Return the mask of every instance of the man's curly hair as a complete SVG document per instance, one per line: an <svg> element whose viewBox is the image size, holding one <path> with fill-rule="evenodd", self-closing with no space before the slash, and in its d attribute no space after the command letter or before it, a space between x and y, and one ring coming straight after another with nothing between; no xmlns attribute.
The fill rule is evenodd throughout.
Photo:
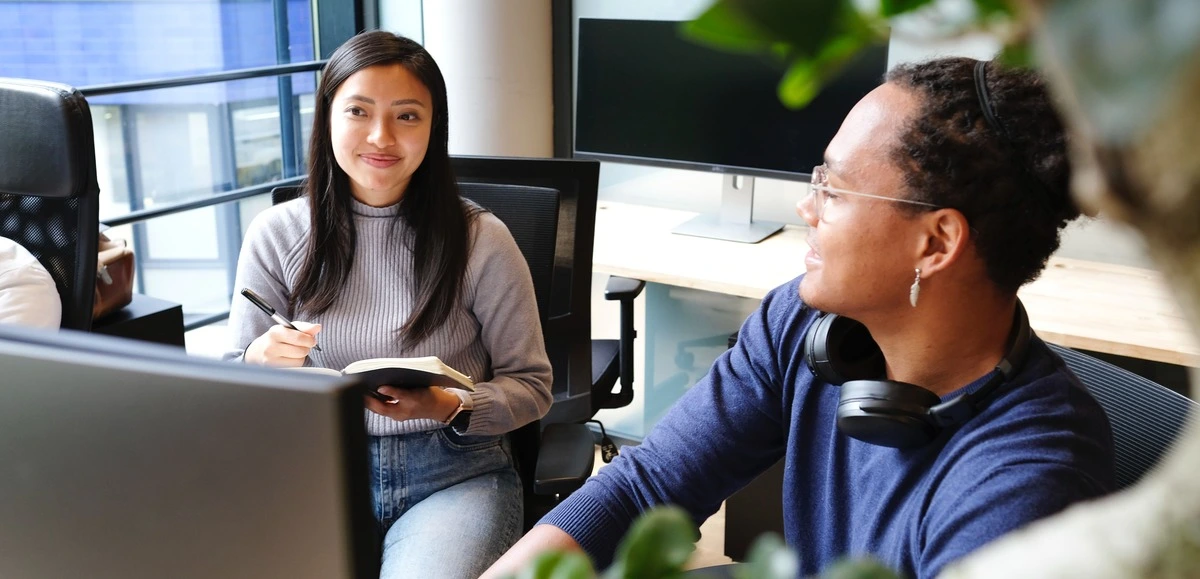
<svg viewBox="0 0 1200 579"><path fill-rule="evenodd" d="M899 138L892 160L904 171L909 198L955 209L965 216L971 227L972 239L992 281L1003 291L1015 293L1020 286L1037 278L1050 255L1059 247L1061 228L1081 214L1069 195L1070 168L1063 125L1045 88L1044 80L1034 72L1003 67L991 61L984 65L987 91L999 132L988 123L976 87L974 58L947 58L916 64L899 65L887 74L886 81L915 92L921 104Z"/></svg>

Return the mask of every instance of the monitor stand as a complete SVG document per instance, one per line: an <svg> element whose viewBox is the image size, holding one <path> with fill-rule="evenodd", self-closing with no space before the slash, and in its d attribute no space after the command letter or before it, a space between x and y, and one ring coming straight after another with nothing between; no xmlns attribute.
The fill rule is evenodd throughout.
<svg viewBox="0 0 1200 579"><path fill-rule="evenodd" d="M754 221L752 217L754 182L754 177L734 175L724 175L723 179L721 205L719 215L703 214L681 224L674 229L672 233L747 243L757 243L783 228L783 223L762 221Z"/></svg>

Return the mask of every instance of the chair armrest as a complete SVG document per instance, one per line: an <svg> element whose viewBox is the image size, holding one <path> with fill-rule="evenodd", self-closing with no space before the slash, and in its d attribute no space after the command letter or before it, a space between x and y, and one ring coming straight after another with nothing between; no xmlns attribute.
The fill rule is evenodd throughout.
<svg viewBox="0 0 1200 579"><path fill-rule="evenodd" d="M645 281L641 280L616 276L610 276L607 282L605 292L605 299L610 301L617 300L625 301L627 300L631 301L639 295L644 287Z"/></svg>
<svg viewBox="0 0 1200 579"><path fill-rule="evenodd" d="M571 423L550 424L543 430L534 479L534 493L538 495L557 495L564 496L579 488L591 474L595 457L595 444L592 432L585 424Z"/></svg>
<svg viewBox="0 0 1200 579"><path fill-rule="evenodd" d="M634 369L634 341L637 335L634 326L634 316L633 301L641 292L646 284L643 280L614 276L610 276L606 285L605 296L607 300L620 300L619 353L619 390L615 393L606 392L602 406L610 408L616 408L628 405L634 399L632 386Z"/></svg>

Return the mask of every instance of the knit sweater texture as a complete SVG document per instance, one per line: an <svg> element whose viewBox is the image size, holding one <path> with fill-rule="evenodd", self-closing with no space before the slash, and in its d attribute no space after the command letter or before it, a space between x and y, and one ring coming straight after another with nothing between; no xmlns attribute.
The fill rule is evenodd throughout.
<svg viewBox="0 0 1200 579"><path fill-rule="evenodd" d="M400 329L413 313L413 261L403 219L398 217L399 204L378 208L352 200L353 220L357 238L352 268L333 305L319 316L301 316L287 308L288 298L295 289L309 240L309 199L301 198L268 208L254 219L248 229L238 263L234 292L250 287L288 319L322 324L317 340L322 351L311 350L306 365L339 369L355 361L369 358L435 356L474 379L473 410L466 436L507 433L546 414L551 403L551 369L545 350L535 295L527 264L506 226L492 214L483 212L473 221L467 273L459 305L432 335L410 349L402 346ZM249 344L275 323L240 295L234 295L229 322L232 345L225 358L240 360ZM366 425L369 435L388 435L425 431L444 427L443 423L428 419L397 421L366 410Z"/></svg>
<svg viewBox="0 0 1200 579"><path fill-rule="evenodd" d="M1101 408L1059 358L1039 339L1033 337L1026 362L1013 379L1005 383L980 413L958 427L945 429L931 443L911 450L875 446L840 434L835 423L840 388L816 379L801 354L804 334L818 313L800 302L796 280L772 291L741 328L736 345L719 357L706 377L687 391L638 446L628 448L540 522L560 527L574 537L599 564L608 564L618 541L640 513L655 505L675 504L687 510L698 525L718 509L722 501L780 459L785 460L782 505L786 543L798 551L802 575L816 574L840 557L871 555L908 577L935 577L946 565L1006 533L1078 501L1100 496L1114 487L1113 449L1109 424ZM943 396L944 400L981 387L988 375Z"/></svg>

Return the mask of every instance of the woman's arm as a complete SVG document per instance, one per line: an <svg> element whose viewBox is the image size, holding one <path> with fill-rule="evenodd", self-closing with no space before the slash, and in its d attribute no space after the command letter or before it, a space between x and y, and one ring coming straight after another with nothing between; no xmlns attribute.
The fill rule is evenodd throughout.
<svg viewBox="0 0 1200 579"><path fill-rule="evenodd" d="M293 322L308 332L299 332L282 327L274 328L275 322L240 294L241 289L250 288L286 318L291 319L294 314L287 308L289 292L285 264L294 258L305 238L307 227L297 223L296 212L306 210L307 205L292 205L307 202L302 200L272 207L257 216L248 227L238 260L228 324L231 348L223 355L223 359L256 363L269 363L272 358L267 355L268 346L278 365L289 366L302 365L308 349L316 342L312 337L319 329L295 320ZM288 363L281 360L285 353L292 361ZM277 335L272 339L268 332L273 332ZM249 352L253 343L256 347Z"/></svg>
<svg viewBox="0 0 1200 579"><path fill-rule="evenodd" d="M545 347L536 298L528 265L508 230L493 214L483 212L477 219L468 270L468 282L473 288L472 312L480 324L480 338L491 359L493 374L491 380L477 384L471 396L473 409L467 429L461 434L480 435L507 433L544 416L552 401L551 385L552 373Z"/></svg>

